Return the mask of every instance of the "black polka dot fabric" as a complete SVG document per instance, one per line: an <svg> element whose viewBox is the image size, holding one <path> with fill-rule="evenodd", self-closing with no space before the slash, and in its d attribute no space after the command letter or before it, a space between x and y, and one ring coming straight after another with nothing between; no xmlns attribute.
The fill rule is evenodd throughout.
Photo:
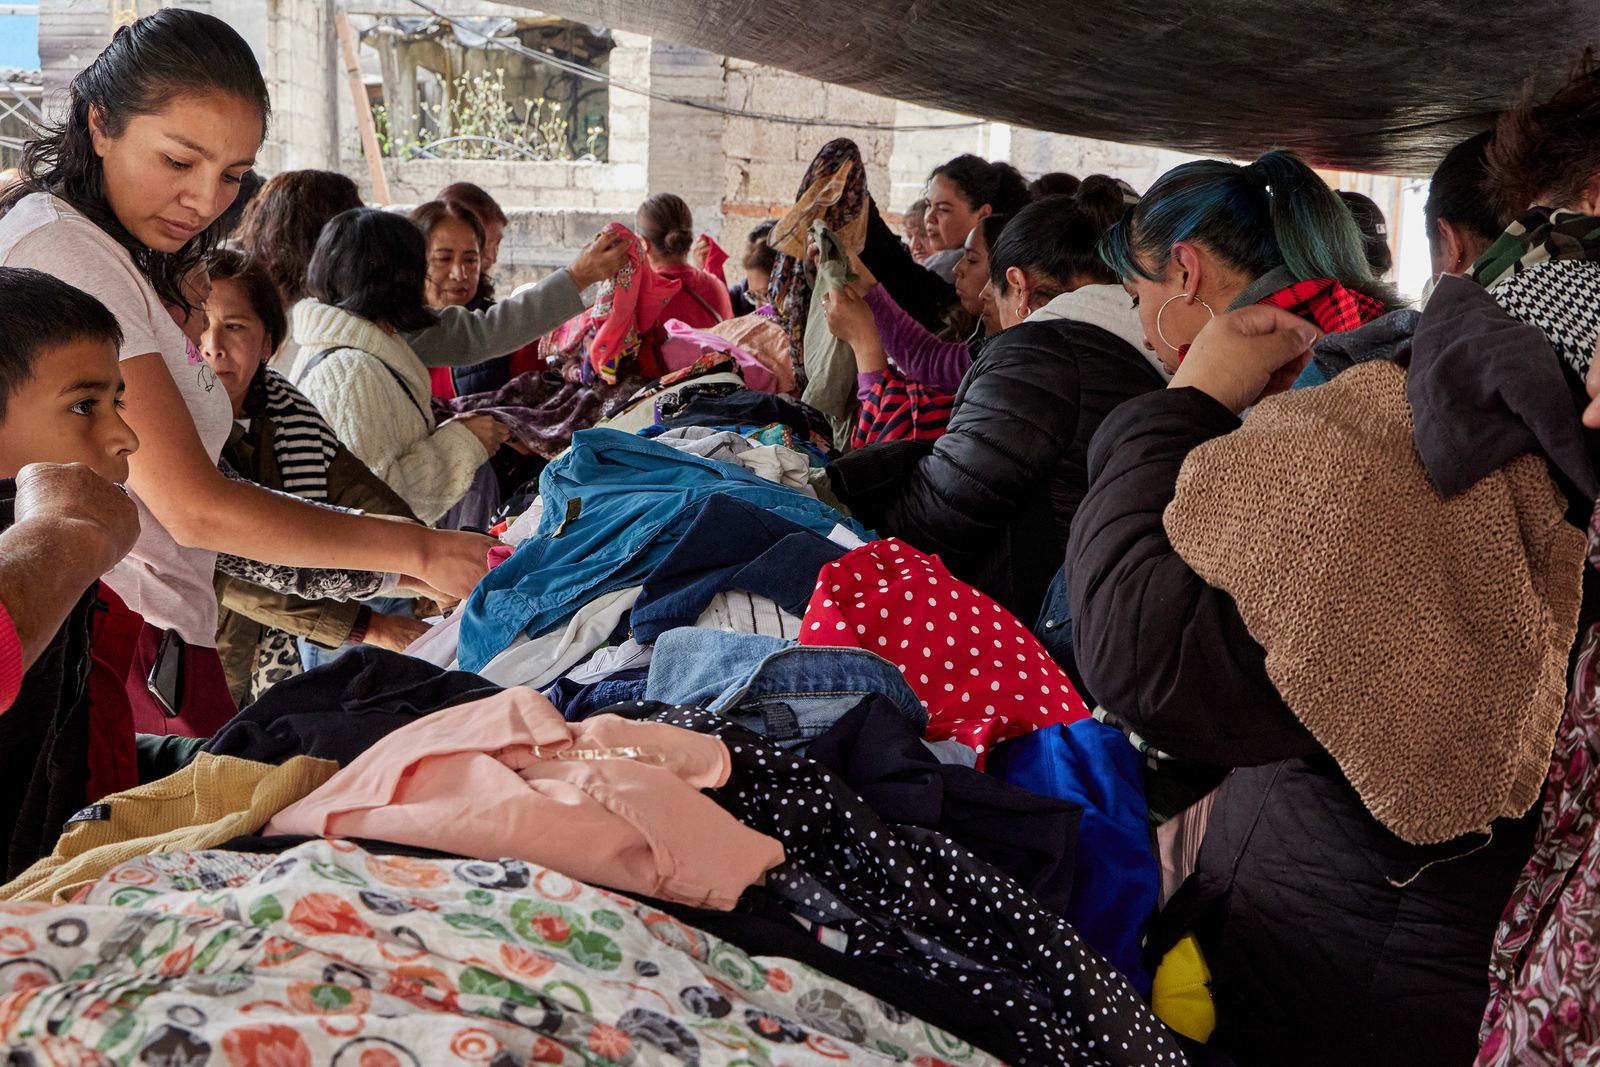
<svg viewBox="0 0 1600 1067"><path fill-rule="evenodd" d="M961 990L1015 1024L1025 1056L1016 1066L1185 1064L1186 1059L1174 1038L1122 976L1061 919L1045 910L1014 881L947 838L930 830L886 825L854 792L817 763L783 750L717 714L691 707L629 705L614 710L720 736L729 747L734 769L728 784L710 795L745 824L780 840L787 860L767 875L767 886L799 916L828 930L820 939L846 952L930 977Z"/></svg>

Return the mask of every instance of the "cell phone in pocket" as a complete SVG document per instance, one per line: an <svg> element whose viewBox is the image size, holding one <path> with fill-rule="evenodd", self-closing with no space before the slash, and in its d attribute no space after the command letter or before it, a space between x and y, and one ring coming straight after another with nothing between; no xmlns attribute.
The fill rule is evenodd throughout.
<svg viewBox="0 0 1600 1067"><path fill-rule="evenodd" d="M177 717L182 706L184 671L184 657L185 645L181 637L174 631L168 630L163 633L147 678L147 688L169 719Z"/></svg>

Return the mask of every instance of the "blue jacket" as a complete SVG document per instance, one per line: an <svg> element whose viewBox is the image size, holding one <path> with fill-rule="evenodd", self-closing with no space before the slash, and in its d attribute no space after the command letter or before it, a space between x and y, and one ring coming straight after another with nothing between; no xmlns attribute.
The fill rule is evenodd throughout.
<svg viewBox="0 0 1600 1067"><path fill-rule="evenodd" d="M1157 910L1160 874L1150 840L1140 755L1120 731L1090 718L1065 726L1054 726L1003 745L990 769L1011 784L1083 807L1075 854L1072 898L1064 917L1145 996L1150 992L1150 976L1142 969L1140 945L1144 926Z"/></svg>
<svg viewBox="0 0 1600 1067"><path fill-rule="evenodd" d="M822 535L842 523L864 538L872 535L822 502L731 465L685 453L647 439L608 429L592 429L575 434L571 450L545 468L539 484L545 510L538 530L504 563L489 573L468 598L460 631L459 660L464 670L478 670L522 632L537 636L563 625L580 607L607 592L642 583L683 535L707 498L720 493L730 494Z"/></svg>

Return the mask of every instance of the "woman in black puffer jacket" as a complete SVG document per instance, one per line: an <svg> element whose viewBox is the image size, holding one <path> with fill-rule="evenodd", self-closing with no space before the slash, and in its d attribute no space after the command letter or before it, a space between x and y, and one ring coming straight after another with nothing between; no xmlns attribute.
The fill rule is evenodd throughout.
<svg viewBox="0 0 1600 1067"><path fill-rule="evenodd" d="M1051 577L1061 565L1071 521L1087 487L1086 446L1103 419L1124 400L1163 387L1165 378L1140 350L1143 336L1128 297L1094 251L1113 214L1107 206L1058 195L1027 206L1008 223L993 249L989 271L1003 330L985 348L960 385L946 435L934 443L888 442L855 450L829 467L834 489L864 524L941 556L954 575L988 593L1019 618L1034 619Z"/></svg>

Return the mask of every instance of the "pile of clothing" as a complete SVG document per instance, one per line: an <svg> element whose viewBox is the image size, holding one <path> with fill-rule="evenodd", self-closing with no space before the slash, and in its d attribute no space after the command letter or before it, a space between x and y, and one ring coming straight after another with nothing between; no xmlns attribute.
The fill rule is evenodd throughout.
<svg viewBox="0 0 1600 1067"><path fill-rule="evenodd" d="M503 532L498 564L460 610L402 655L364 646L274 687L215 735L184 770L80 811L54 853L0 890L0 1041L44 1061L205 1062L219 1049L229 1061L356 1062L371 1054L409 1063L650 1063L1181 1064L1180 1039L1153 1015L1138 949L1159 885L1136 749L1090 711L1026 626L925 553L865 529L826 501L827 421L796 400L735 388L656 392L640 429L589 428L541 474L538 496Z"/></svg>

